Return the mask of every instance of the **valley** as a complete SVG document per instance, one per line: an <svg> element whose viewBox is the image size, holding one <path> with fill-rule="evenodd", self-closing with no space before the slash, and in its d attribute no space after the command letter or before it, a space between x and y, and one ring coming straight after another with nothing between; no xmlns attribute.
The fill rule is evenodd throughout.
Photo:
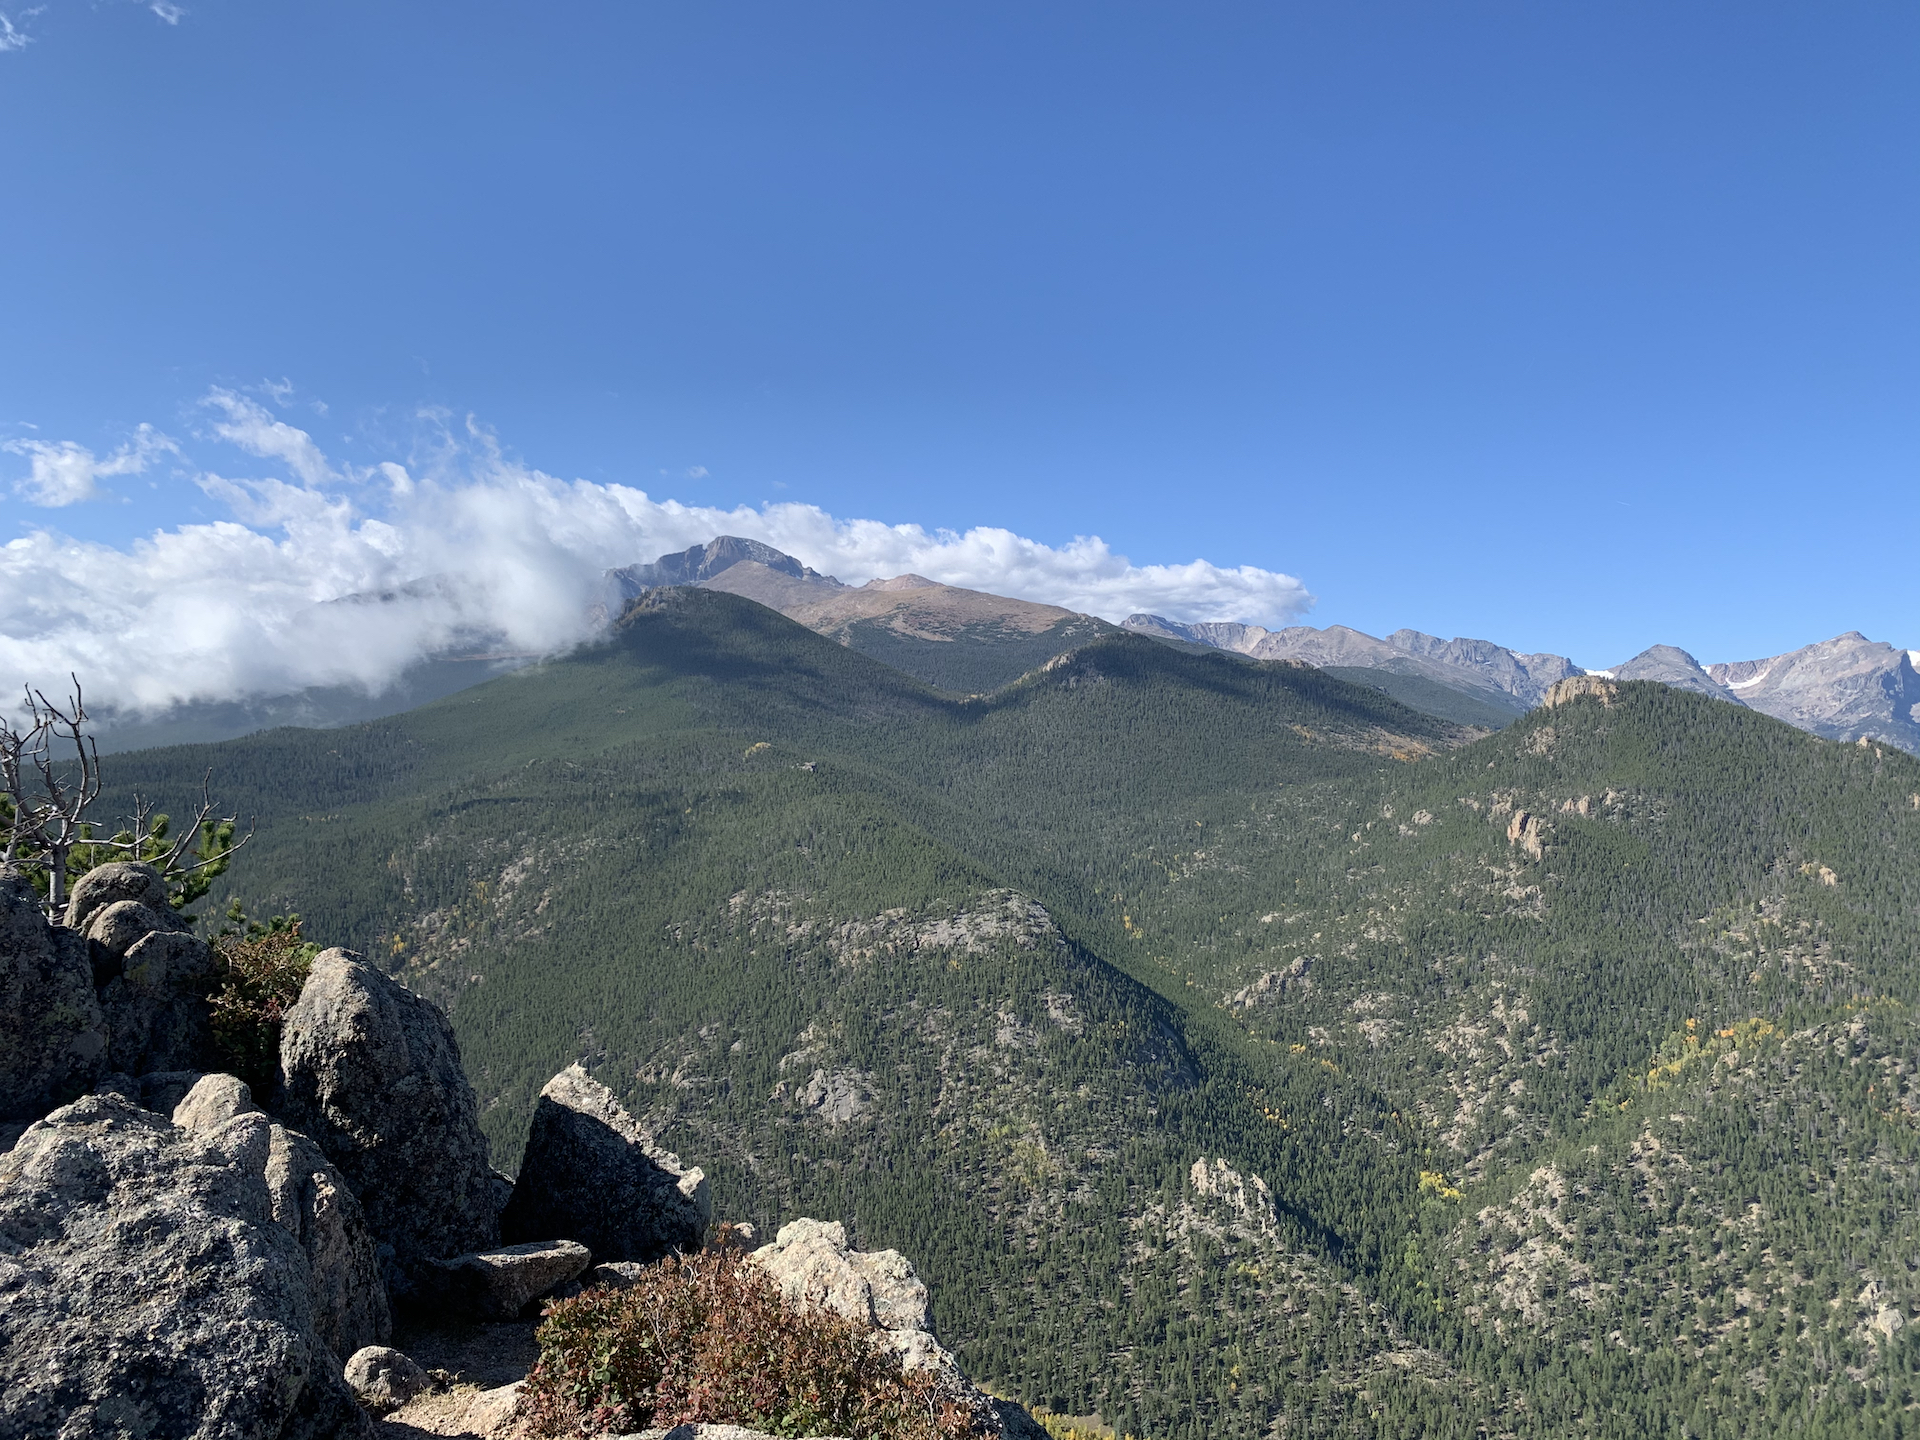
<svg viewBox="0 0 1920 1440"><path fill-rule="evenodd" d="M967 699L713 585L644 591L600 643L385 720L115 757L111 781L176 806L207 771L259 829L228 881L254 914L299 910L315 938L352 946L450 1010L503 1169L544 1079L578 1059L712 1178L717 1214L770 1226L800 1213L843 1219L861 1244L911 1253L933 1289L941 1334L980 1379L1029 1403L1158 1440L1212 1435L1900 1434L1912 1396L1912 1188L1920 1155L1913 1077L1920 763L1892 746L1825 742L1749 708L1647 681L1566 676L1499 733L1420 711L1322 670L1102 630Z"/></svg>

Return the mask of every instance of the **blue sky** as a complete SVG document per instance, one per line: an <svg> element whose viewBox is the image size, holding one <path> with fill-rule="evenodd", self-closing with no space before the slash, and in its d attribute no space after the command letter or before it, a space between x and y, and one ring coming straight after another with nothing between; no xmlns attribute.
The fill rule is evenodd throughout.
<svg viewBox="0 0 1920 1440"><path fill-rule="evenodd" d="M376 519L395 501L372 466L514 466L704 508L804 501L840 519L1014 532L1053 553L1088 535L1142 567L1205 561L1295 575L1317 599L1307 621L1480 636L1601 666L1663 641L1712 661L1770 654L1847 630L1920 646L1913 571L1920 488L1920 9L1890 4L375 4L349 0L53 0L0 4L18 45L0 54L0 273L0 482L28 481L35 446L80 446L108 465L90 501L50 509L9 488L0 524L96 570L147 534L238 518L288 547L287 513L217 479L286 480ZM240 437L221 393L308 435L325 464L303 483L290 441Z"/></svg>

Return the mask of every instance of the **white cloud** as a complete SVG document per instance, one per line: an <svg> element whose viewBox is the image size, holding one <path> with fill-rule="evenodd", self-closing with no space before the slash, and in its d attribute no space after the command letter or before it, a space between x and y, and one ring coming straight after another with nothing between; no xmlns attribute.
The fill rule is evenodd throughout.
<svg viewBox="0 0 1920 1440"><path fill-rule="evenodd" d="M256 402L233 391L215 387L201 403L225 417L212 422L212 434L257 457L284 461L306 486L319 487L337 479L308 433L278 420Z"/></svg>
<svg viewBox="0 0 1920 1440"><path fill-rule="evenodd" d="M148 7L155 15L170 25L177 25L186 12L183 7L168 0L149 0Z"/></svg>
<svg viewBox="0 0 1920 1440"><path fill-rule="evenodd" d="M177 702L281 694L320 684L383 690L411 663L437 653L491 650L549 654L589 636L604 572L732 533L763 540L851 583L912 571L940 581L1059 604L1118 620L1138 609L1190 619L1236 618L1278 625L1312 603L1298 580L1251 566L1135 565L1092 536L1055 548L996 527L957 533L835 517L815 506L792 503L730 509L687 505L627 486L561 480L503 458L484 432L442 433L425 462L342 473L309 436L232 391L209 394L214 433L255 457L279 461L291 478L237 479L202 471L197 483L236 518L160 531L122 549L41 530L0 547L0 694L75 670L101 706L155 712ZM140 440L105 461L74 462L86 478L131 470ZM79 446L44 446L55 468ZM173 443L143 429L149 449Z"/></svg>
<svg viewBox="0 0 1920 1440"><path fill-rule="evenodd" d="M137 428L134 437L103 459L77 442L48 442L26 439L6 441L0 448L31 459L30 474L13 488L31 503L47 507L61 507L99 498L105 493L97 483L101 478L142 473L159 453L178 453L177 443L144 423Z"/></svg>
<svg viewBox="0 0 1920 1440"><path fill-rule="evenodd" d="M23 49L31 42L31 37L21 29L4 13L0 11L0 54ZM27 15L22 15L23 21Z"/></svg>

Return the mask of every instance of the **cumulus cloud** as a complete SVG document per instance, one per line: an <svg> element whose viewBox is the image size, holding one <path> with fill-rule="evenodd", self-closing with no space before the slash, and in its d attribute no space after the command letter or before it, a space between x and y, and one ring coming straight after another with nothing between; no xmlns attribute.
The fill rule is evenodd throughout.
<svg viewBox="0 0 1920 1440"><path fill-rule="evenodd" d="M562 480L504 458L483 432L444 430L424 462L387 461L360 471L333 465L312 438L236 392L215 390L204 401L211 433L282 473L241 479L201 470L196 482L234 518L159 531L122 548L39 530L0 547L0 694L77 670L91 697L118 710L154 713L181 702L275 695L328 684L382 691L410 665L437 654L551 654L592 635L606 571L732 534L760 539L852 584L911 571L939 581L1066 606L1117 620L1139 609L1185 618L1284 623L1312 603L1297 579L1249 566L1135 565L1092 536L1056 548L997 527L961 533L838 518L813 505L791 503L724 509L655 498L632 486ZM148 430L104 461L89 457L51 484L62 494L107 473L131 473L136 458L174 443ZM53 467L81 446L44 446ZM40 464L39 442L16 442Z"/></svg>
<svg viewBox="0 0 1920 1440"><path fill-rule="evenodd" d="M177 442L144 423L137 428L133 438L104 458L74 442L47 442L20 438L0 444L0 448L31 459L30 475L16 484L15 491L34 504L46 507L61 507L103 497L104 493L98 482L103 478L144 472L155 457L167 453L178 454Z"/></svg>

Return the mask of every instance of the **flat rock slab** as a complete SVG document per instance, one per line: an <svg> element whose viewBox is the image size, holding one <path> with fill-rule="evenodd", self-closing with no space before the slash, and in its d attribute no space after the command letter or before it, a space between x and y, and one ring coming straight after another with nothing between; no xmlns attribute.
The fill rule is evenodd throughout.
<svg viewBox="0 0 1920 1440"><path fill-rule="evenodd" d="M529 1303L580 1275L592 1261L591 1251L575 1241L559 1240L524 1244L465 1254L452 1260L427 1262L422 1272L422 1288L441 1304L481 1319L508 1320L515 1318Z"/></svg>

